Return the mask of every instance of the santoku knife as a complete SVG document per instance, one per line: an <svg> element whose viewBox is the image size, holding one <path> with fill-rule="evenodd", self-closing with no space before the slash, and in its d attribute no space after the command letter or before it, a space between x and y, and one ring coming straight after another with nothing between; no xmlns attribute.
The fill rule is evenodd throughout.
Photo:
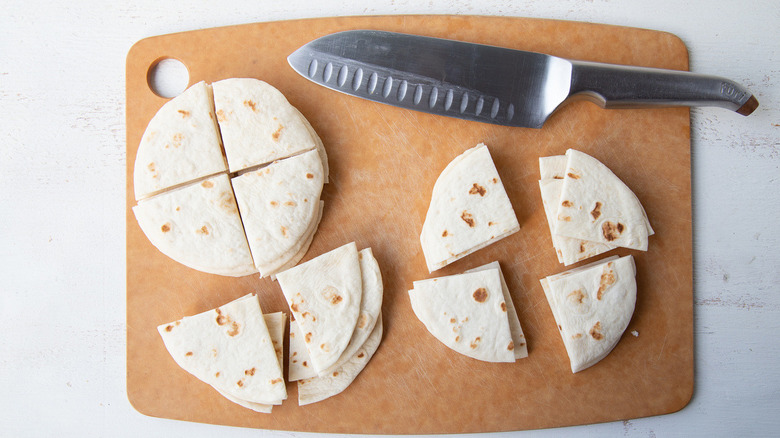
<svg viewBox="0 0 780 438"><path fill-rule="evenodd" d="M327 35L310 42L290 55L287 60L295 71L316 83L341 92L367 99L418 111L501 125L540 128L549 117L566 102L578 98L587 98L606 108L631 108L656 106L719 106L747 116L757 108L758 102L747 89L728 79L680 71L627 66L570 60L544 54L451 40L372 30L354 30Z"/></svg>

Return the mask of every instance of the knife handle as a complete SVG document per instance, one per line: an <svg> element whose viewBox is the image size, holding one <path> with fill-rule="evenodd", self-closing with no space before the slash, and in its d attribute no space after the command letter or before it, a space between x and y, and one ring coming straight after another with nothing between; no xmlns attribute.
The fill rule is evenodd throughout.
<svg viewBox="0 0 780 438"><path fill-rule="evenodd" d="M572 61L572 70L570 96L589 99L605 108L634 108L652 106L713 106L725 108L746 116L752 113L758 106L758 102L751 92L736 82L720 77L696 74L684 71L680 71L617 65L580 61Z"/></svg>

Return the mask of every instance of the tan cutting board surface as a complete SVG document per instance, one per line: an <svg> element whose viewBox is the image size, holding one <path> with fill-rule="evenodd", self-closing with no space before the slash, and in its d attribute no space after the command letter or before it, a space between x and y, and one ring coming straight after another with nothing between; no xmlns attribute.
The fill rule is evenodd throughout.
<svg viewBox="0 0 780 438"><path fill-rule="evenodd" d="M686 70L689 58L684 44L674 35L652 31L581 23L498 17L394 16L390 17L344 17L254 24L153 37L139 41L127 56L127 382L128 398L141 413L165 418L267 429L351 433L446 433L520 430L620 420L674 412L687 404L693 393L692 253L689 109L604 110L588 102L570 103L552 117L541 130L502 127L409 111L337 93L309 82L288 67L286 56L315 37L342 30L370 28L435 36L547 53L568 58ZM299 408L295 384L288 384L289 399L270 415L255 413L227 401L208 386L179 368L167 353L155 326L210 309L253 291L258 294L265 312L288 310L278 283L254 275L236 279L196 272L167 258L151 245L135 222L132 173L137 147L147 123L165 100L153 94L147 84L147 72L157 59L174 56L189 68L190 83L236 77L257 77L279 88L309 120L327 145L332 179L323 192L325 214L305 261L350 241L372 248L384 275L384 338L374 358L345 392L325 401ZM637 267L638 296L635 314L621 341L609 356L591 368L574 375L538 279L564 270L554 254L538 188L538 157L565 153L567 148L577 148L603 161L638 195L656 232L646 253L618 248L613 254L634 254ZM438 342L413 315L407 293L414 280L458 273L494 260L499 260L528 340L530 356L513 364L488 364L459 355ZM436 177L452 158L480 142L487 143L521 224L521 231L431 275L427 271L418 239Z"/></svg>

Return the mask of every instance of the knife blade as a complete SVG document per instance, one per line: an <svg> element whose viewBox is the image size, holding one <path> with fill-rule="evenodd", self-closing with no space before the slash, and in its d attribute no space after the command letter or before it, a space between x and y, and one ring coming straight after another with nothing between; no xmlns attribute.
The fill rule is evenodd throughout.
<svg viewBox="0 0 780 438"><path fill-rule="evenodd" d="M605 108L627 108L669 106L717 106L748 115L758 107L758 101L746 88L729 79L680 71L571 60L539 53L445 39L374 30L350 30L326 35L308 43L289 55L288 62L294 70L307 79L334 90L358 97L417 111L506 126L541 128L545 121L566 102L576 99L588 99Z"/></svg>

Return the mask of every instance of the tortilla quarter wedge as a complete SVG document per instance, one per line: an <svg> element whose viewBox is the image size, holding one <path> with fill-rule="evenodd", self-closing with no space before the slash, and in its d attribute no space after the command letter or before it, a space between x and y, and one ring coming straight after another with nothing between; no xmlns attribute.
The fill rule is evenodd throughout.
<svg viewBox="0 0 780 438"><path fill-rule="evenodd" d="M434 185L429 208L422 229L420 240L429 273L437 270L490 244L519 231L519 224L511 204L486 145L480 143L454 159L444 169Z"/></svg>
<svg viewBox="0 0 780 438"><path fill-rule="evenodd" d="M239 277L257 272L252 259L232 189L226 174L220 175L164 192L139 202L133 209L139 225L151 243L164 254L172 259L193 269L218 275Z"/></svg>
<svg viewBox="0 0 780 438"><path fill-rule="evenodd" d="M254 262L262 277L271 275L302 249L295 246L306 241L312 224L317 224L320 205L319 201L324 182L324 174L319 154L315 149L305 153L274 162L262 168L245 173L232 179L232 184Z"/></svg>
<svg viewBox="0 0 780 438"><path fill-rule="evenodd" d="M216 115L230 172L236 172L250 167L268 163L317 148L317 144L299 113L288 101L281 92L266 82L251 78L229 78L212 83Z"/></svg>
<svg viewBox="0 0 780 438"><path fill-rule="evenodd" d="M637 292L635 276L636 272L633 256L614 257L592 263L561 274L548 277L540 280L568 355L572 373L576 373L594 365L607 356L619 342L633 315Z"/></svg>
<svg viewBox="0 0 780 438"><path fill-rule="evenodd" d="M417 317L435 338L454 351L472 358L488 362L515 362L514 344L507 314L507 304L504 298L499 269L491 268L465 273L414 282L414 287L409 292L412 309Z"/></svg>
<svg viewBox="0 0 780 438"><path fill-rule="evenodd" d="M593 157L570 148L566 153L567 158L567 167L555 220L555 233L563 236L645 251L648 246L648 237L652 232L647 222L644 210L636 195L606 166Z"/></svg>
<svg viewBox="0 0 780 438"><path fill-rule="evenodd" d="M314 377L298 381L298 390L299 406L305 405L321 401L341 393L353 382L375 354L382 339L383 329L382 317L380 315L369 336L358 350L345 362L336 369L323 376Z"/></svg>
<svg viewBox="0 0 780 438"><path fill-rule="evenodd" d="M264 314L263 317L269 332L273 345L275 349L280 368L283 368L283 353L284 335L286 323L286 316L282 311L270 314ZM272 409L274 405L257 403L252 402L237 398L219 389L215 388L219 393L230 401L244 407L260 413L272 413ZM277 404L281 404L280 400Z"/></svg>
<svg viewBox="0 0 780 438"><path fill-rule="evenodd" d="M222 151L220 135L217 128L210 86L201 81L191 86L178 96L165 103L151 119L142 137L136 155L133 174L133 181L136 201L142 199L169 188L227 170L227 166Z"/></svg>
<svg viewBox="0 0 780 438"><path fill-rule="evenodd" d="M256 294L250 294L214 309L159 326L158 329L166 348L176 363L183 369L216 389L237 399L263 404L279 404L287 395L281 367Z"/></svg>
<svg viewBox="0 0 780 438"><path fill-rule="evenodd" d="M285 271L278 273L276 277L302 335L314 368L318 376L336 363L348 345L357 324L362 299L362 281L358 253L355 243L351 242Z"/></svg>

